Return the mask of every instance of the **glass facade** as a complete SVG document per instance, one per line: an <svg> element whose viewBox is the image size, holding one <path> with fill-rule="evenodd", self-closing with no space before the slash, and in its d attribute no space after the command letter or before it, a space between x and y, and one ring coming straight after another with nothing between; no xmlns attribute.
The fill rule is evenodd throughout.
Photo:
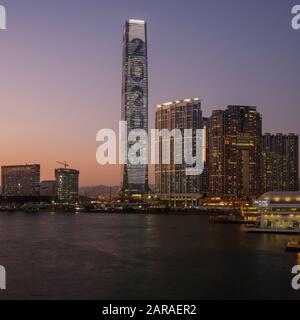
<svg viewBox="0 0 300 320"><path fill-rule="evenodd" d="M139 20L130 20L125 23L123 42L123 69L122 92L122 120L127 122L127 137L132 129L142 129L148 132L148 77L147 54L147 44L146 25L145 21ZM122 192L127 195L140 194L144 194L148 192L148 166L144 164L132 164L127 160L127 164L123 165L122 169L123 181ZM134 142L131 144L127 142L127 151Z"/></svg>

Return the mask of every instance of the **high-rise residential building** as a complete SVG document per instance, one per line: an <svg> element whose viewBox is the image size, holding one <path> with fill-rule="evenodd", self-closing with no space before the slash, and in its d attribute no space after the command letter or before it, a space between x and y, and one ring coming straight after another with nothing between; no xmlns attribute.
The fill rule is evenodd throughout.
<svg viewBox="0 0 300 320"><path fill-rule="evenodd" d="M291 134L285 135L280 133L274 134L267 133L263 135L262 144L262 162L263 166L262 170L263 174L263 189L265 192L274 191L297 191L299 187L298 182L298 161L299 157L298 152L298 136L295 134Z"/></svg>
<svg viewBox="0 0 300 320"><path fill-rule="evenodd" d="M45 180L40 183L40 194L41 196L54 198L56 195L56 181L54 180Z"/></svg>
<svg viewBox="0 0 300 320"><path fill-rule="evenodd" d="M261 115L257 112L256 107L240 106L229 106L225 113L225 189L228 195L233 195L239 197L251 197L261 195L261 146L262 126Z"/></svg>
<svg viewBox="0 0 300 320"><path fill-rule="evenodd" d="M291 192L292 191L298 191L299 189L299 183L298 185L299 177L299 139L298 135L292 133L288 135L288 146L289 154L288 158L289 164L289 177L290 183L289 183Z"/></svg>
<svg viewBox="0 0 300 320"><path fill-rule="evenodd" d="M206 143L205 141L206 146L205 151L205 156L206 160L204 164L204 168L201 180L201 190L203 193L203 194L207 195L209 191L209 156L208 158L209 152L209 136L210 118L208 117L203 117L203 128L205 131Z"/></svg>
<svg viewBox="0 0 300 320"><path fill-rule="evenodd" d="M209 151L208 155L209 163L209 193L212 195L223 196L225 193L225 166L224 143L224 137L225 133L224 124L224 119L225 111L221 110L214 110L210 118L208 134L209 144Z"/></svg>
<svg viewBox="0 0 300 320"><path fill-rule="evenodd" d="M79 171L74 169L64 168L55 169L56 186L57 198L59 202L68 203L76 202L78 199L78 194L79 182L78 184L79 176Z"/></svg>
<svg viewBox="0 0 300 320"><path fill-rule="evenodd" d="M19 196L26 197L39 196L40 188L40 164L35 164L29 165L24 165L2 166L2 195L7 196Z"/></svg>
<svg viewBox="0 0 300 320"><path fill-rule="evenodd" d="M234 105L229 107L224 111L214 111L211 117L210 123L209 142L209 156L210 194L231 197L253 197L261 194L261 115L257 112L256 107L246 106L238 106Z"/></svg>
<svg viewBox="0 0 300 320"><path fill-rule="evenodd" d="M187 165L182 157L183 160L181 164L176 164L177 161L174 161L175 155L174 145L180 143L182 152L183 152L185 143L184 132L185 129L191 129L193 134L192 150L192 154L196 156L196 130L204 128L201 106L201 102L199 98L187 99L174 101L158 105L156 109L156 121L155 128L159 130L167 129L170 136L161 136L157 139L159 155L159 164L155 164L155 187L156 193L160 194L162 198L177 201L191 199L198 197L207 191L203 189L205 177L204 171L201 175L187 175L186 172ZM163 152L170 152L170 159L169 164L164 164L162 160ZM171 132L175 129L180 129L182 139L180 140ZM170 141L170 151L165 147L164 140ZM205 153L203 149L206 149L205 143L206 137L200 150Z"/></svg>
<svg viewBox="0 0 300 320"><path fill-rule="evenodd" d="M142 20L131 20L125 23L123 42L123 69L122 92L122 120L127 122L127 136L133 129L144 129L148 134L148 72L147 49L147 29L146 22ZM127 158L127 163L122 166L123 183L122 184L122 193L125 195L143 195L149 191L148 182L148 166L145 164L131 164ZM127 151L135 143L127 143Z"/></svg>

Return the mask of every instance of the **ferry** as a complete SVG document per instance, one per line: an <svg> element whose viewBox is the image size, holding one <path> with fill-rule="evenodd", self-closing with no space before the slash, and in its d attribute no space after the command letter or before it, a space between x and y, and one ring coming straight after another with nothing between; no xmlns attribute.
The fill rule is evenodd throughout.
<svg viewBox="0 0 300 320"><path fill-rule="evenodd" d="M291 252L300 252L300 243L299 241L291 240L289 242L288 240L287 246L286 244L285 250Z"/></svg>

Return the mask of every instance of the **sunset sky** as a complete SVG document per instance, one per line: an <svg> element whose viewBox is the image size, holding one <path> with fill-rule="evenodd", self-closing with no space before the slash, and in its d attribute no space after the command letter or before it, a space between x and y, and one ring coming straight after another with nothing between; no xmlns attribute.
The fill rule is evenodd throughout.
<svg viewBox="0 0 300 320"><path fill-rule="evenodd" d="M1 146L0 165L31 163L41 163L42 179L52 179L56 161L66 161L81 172L80 185L119 184L121 176L118 166L99 166L96 162L96 132L103 128L117 128L120 117L121 91L122 36L124 21L130 18L145 19L148 25L149 85L149 108L150 128L153 128L155 105L166 101L188 97L201 97L204 115L209 116L213 109L223 109L230 104L255 105L263 115L263 132L300 133L300 32L291 28L291 8L300 1L278 0L193 0L127 1L77 0L0 0L0 4L5 6L7 11L7 31L0 31L0 87L1 127L0 142Z"/></svg>

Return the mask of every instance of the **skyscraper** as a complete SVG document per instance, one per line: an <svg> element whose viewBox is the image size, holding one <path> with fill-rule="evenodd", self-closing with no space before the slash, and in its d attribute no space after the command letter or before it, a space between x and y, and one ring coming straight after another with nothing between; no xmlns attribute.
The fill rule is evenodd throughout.
<svg viewBox="0 0 300 320"><path fill-rule="evenodd" d="M208 158L209 152L209 134L210 118L208 117L203 117L203 128L205 132L206 141L205 144L206 144L205 155L206 160L204 164L204 168L201 181L201 191L204 193L202 194L207 194L209 191L209 156Z"/></svg>
<svg viewBox="0 0 300 320"><path fill-rule="evenodd" d="M299 139L298 135L291 133L289 134L288 135L288 158L289 166L288 170L289 174L289 189L292 191L298 191L299 189Z"/></svg>
<svg viewBox="0 0 300 320"><path fill-rule="evenodd" d="M2 168L2 194L6 196L20 196L24 197L39 196L40 190L40 164L34 164L32 165L26 165L4 166Z"/></svg>
<svg viewBox="0 0 300 320"><path fill-rule="evenodd" d="M224 134L225 136L224 121L225 111L221 110L214 110L210 118L208 134L209 144L209 152L208 156L209 162L209 193L212 195L222 196L225 192L225 171L224 142Z"/></svg>
<svg viewBox="0 0 300 320"><path fill-rule="evenodd" d="M187 175L186 172L187 165L184 161L180 164L176 164L174 160L175 156L174 145L181 143L181 150L184 150L184 139L179 140L175 137L171 135L173 129L180 129L181 133L181 137L184 137L184 129L191 129L193 133L193 138L191 154L196 155L196 130L204 128L201 106L201 102L199 98L186 99L174 101L158 105L156 111L156 123L155 128L161 131L166 128L171 136L167 137L160 136L158 142L159 150L159 164L155 164L155 185L156 193L160 194L163 199L176 202L188 202L198 197L207 191L203 187L205 184L205 171L200 175ZM164 164L162 160L164 150L170 153L170 160L169 164ZM168 150L163 143L163 139L170 141L170 150ZM204 140L202 152L204 152L206 140Z"/></svg>
<svg viewBox="0 0 300 320"><path fill-rule="evenodd" d="M244 106L230 106L224 111L214 111L210 120L209 155L210 193L213 195L224 195L232 197L253 197L261 194L261 115L257 112L256 107Z"/></svg>
<svg viewBox="0 0 300 320"><path fill-rule="evenodd" d="M127 136L133 129L142 129L148 132L148 73L147 50L147 31L146 22L141 20L130 20L125 23L123 39L123 69L122 92L122 107L121 105L122 120L127 122ZM125 195L142 195L148 192L148 166L144 164L131 164L127 158L127 163L122 166L122 173L123 177L122 192ZM128 151L133 143L126 142Z"/></svg>
<svg viewBox="0 0 300 320"><path fill-rule="evenodd" d="M275 135L269 133L263 134L262 145L263 181L263 188L264 192L275 191L297 191L299 187L298 184L298 136L294 134L290 134L286 135L279 133Z"/></svg>
<svg viewBox="0 0 300 320"><path fill-rule="evenodd" d="M228 195L242 197L251 197L261 195L261 144L262 126L261 115L257 112L256 107L242 106L229 106L225 113L225 189Z"/></svg>
<svg viewBox="0 0 300 320"><path fill-rule="evenodd" d="M64 168L57 168L59 169L55 169L56 187L57 197L58 201L65 203L69 203L76 202L78 199L78 185L79 171L74 169Z"/></svg>

